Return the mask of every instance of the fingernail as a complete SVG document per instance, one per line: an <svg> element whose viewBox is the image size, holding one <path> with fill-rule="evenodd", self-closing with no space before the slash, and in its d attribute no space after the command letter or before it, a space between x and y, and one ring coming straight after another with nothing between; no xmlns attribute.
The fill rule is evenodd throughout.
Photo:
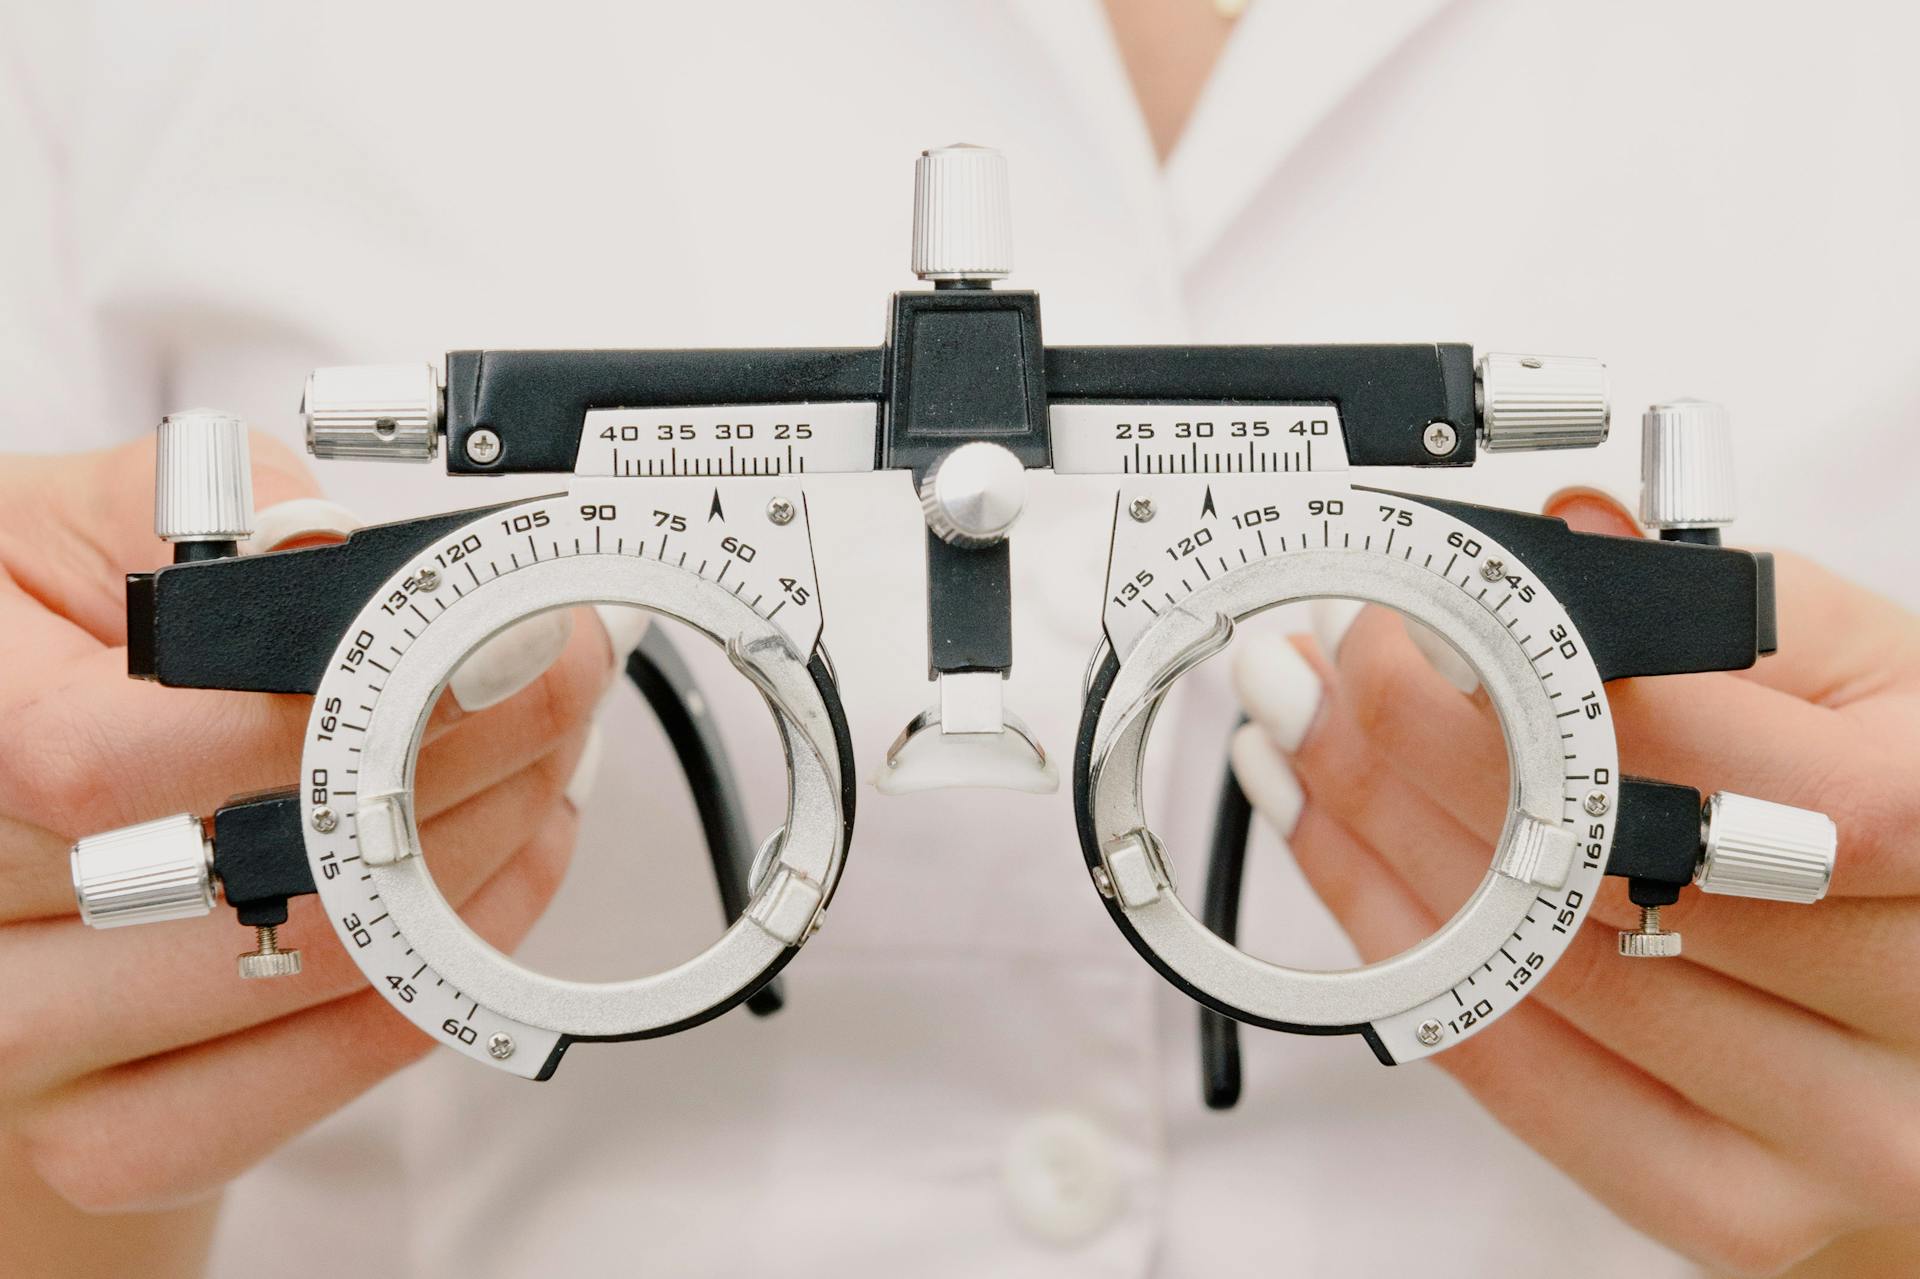
<svg viewBox="0 0 1920 1279"><path fill-rule="evenodd" d="M593 607L609 639L613 666L616 674L624 671L629 657L644 637L653 620L653 615L644 609L626 606L601 604Z"/></svg>
<svg viewBox="0 0 1920 1279"><path fill-rule="evenodd" d="M1235 775L1250 801L1283 838L1290 836L1297 824L1304 806L1304 793L1291 767L1260 725L1250 723L1242 726L1230 741L1230 761Z"/></svg>
<svg viewBox="0 0 1920 1279"><path fill-rule="evenodd" d="M600 726L596 723L590 727L582 752L564 791L565 798L577 813L583 810L596 785L603 752L603 741Z"/></svg>
<svg viewBox="0 0 1920 1279"><path fill-rule="evenodd" d="M1448 683L1463 693L1471 694L1479 688L1480 681L1473 667L1443 638L1429 627L1403 615L1402 620L1407 633L1416 648Z"/></svg>
<svg viewBox="0 0 1920 1279"><path fill-rule="evenodd" d="M1365 606L1362 601L1344 598L1327 597L1312 600L1309 607L1311 628L1322 652L1330 662L1334 660L1352 625Z"/></svg>
<svg viewBox="0 0 1920 1279"><path fill-rule="evenodd" d="M299 498L277 503L256 513L253 535L240 546L243 553L254 554L269 552L292 543L314 539L338 540L363 526L363 522L355 513L338 503L322 498Z"/></svg>
<svg viewBox="0 0 1920 1279"><path fill-rule="evenodd" d="M1250 717L1260 722L1278 746L1287 751L1298 749L1318 713L1323 691L1320 677L1290 643L1276 636L1253 636L1237 648L1234 663L1235 686Z"/></svg>
<svg viewBox="0 0 1920 1279"><path fill-rule="evenodd" d="M555 609L523 619L486 641L455 670L447 686L461 709L470 713L495 705L531 684L553 664L567 644L573 627L569 610Z"/></svg>

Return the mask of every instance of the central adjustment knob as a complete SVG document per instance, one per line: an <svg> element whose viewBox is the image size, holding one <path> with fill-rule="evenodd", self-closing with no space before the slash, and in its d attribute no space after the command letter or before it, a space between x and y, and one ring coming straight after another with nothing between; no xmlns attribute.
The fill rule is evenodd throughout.
<svg viewBox="0 0 1920 1279"><path fill-rule="evenodd" d="M1003 540L1023 512L1027 486L1026 469L1011 451L995 443L975 442L963 445L937 462L919 487L926 524L942 540L960 547L984 547Z"/></svg>

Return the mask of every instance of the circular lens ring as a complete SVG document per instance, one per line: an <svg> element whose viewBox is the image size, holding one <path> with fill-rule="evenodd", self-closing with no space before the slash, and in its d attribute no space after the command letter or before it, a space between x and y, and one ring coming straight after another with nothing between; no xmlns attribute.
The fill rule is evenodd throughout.
<svg viewBox="0 0 1920 1279"><path fill-rule="evenodd" d="M338 891L342 838L351 840L381 914L376 922L423 965L413 979L451 985L474 1010L467 1018L485 1043L493 1020L532 1046L554 1044L544 1075L571 1040L640 1038L670 1033L716 1016L764 985L798 951L836 889L850 837L854 780L850 738L826 660L819 652L802 658L785 632L729 592L669 564L628 556L583 554L527 565L467 591L418 632L368 700L353 768L342 769L339 747L321 750L311 729L303 772L357 772L354 800L335 833L306 829L308 852L323 899ZM534 613L588 602L637 606L680 620L724 646L735 666L757 686L772 708L791 772L786 829L780 856L741 916L704 952L664 972L624 982L571 982L526 970L473 933L440 894L421 856L411 801L418 748L428 714L454 667L491 635ZM347 896L327 902L336 930L377 989L407 976L367 951L371 910L339 911L363 900ZM316 701L314 723L326 712L334 672L355 664L339 660L370 625L388 591L422 569L416 562L396 574L348 629ZM381 991L430 1032L410 999ZM473 1054L476 1046L451 1022L445 1030ZM527 1074L521 1059L507 1066Z"/></svg>
<svg viewBox="0 0 1920 1279"><path fill-rule="evenodd" d="M1560 720L1538 672L1515 636L1485 605L1438 574L1397 558L1346 550L1301 549L1244 565L1183 598L1142 633L1124 662L1108 651L1089 681L1074 772L1076 812L1084 855L1111 915L1138 952L1175 985L1207 1006L1243 1021L1300 1033L1360 1033L1389 1062L1423 1054L1400 1034L1391 1053L1382 1041L1381 1022L1399 1022L1447 995L1498 955L1541 900L1541 887L1527 878L1527 857L1543 839L1560 846L1567 792ZM1512 801L1487 875L1470 900L1432 936L1390 959L1338 973L1297 969L1259 959L1220 939L1178 899L1142 807L1144 765L1153 720L1167 692L1181 675L1225 647L1235 622L1281 604L1325 595L1386 604L1440 632L1475 666L1499 717L1508 753ZM1604 741L1594 753L1606 769L1604 791L1618 788L1611 726L1604 726ZM1582 648L1568 663L1602 686ZM1590 890L1571 894L1576 924L1591 900ZM1610 818L1598 842L1600 866L1611 838ZM1575 872L1583 884L1601 873L1590 866ZM1130 874L1116 874L1115 857L1129 859ZM1565 616L1541 587L1542 604ZM1489 545L1509 565L1515 557Z"/></svg>

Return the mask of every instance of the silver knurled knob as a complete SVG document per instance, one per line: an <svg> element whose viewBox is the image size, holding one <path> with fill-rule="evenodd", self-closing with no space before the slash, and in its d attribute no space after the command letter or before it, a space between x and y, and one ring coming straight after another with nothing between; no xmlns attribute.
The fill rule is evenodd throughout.
<svg viewBox="0 0 1920 1279"><path fill-rule="evenodd" d="M298 975L302 970L301 952L296 949L281 949L278 943L277 926L263 926L256 929L257 946L256 951L240 955L237 960L238 975L243 979L264 979Z"/></svg>
<svg viewBox="0 0 1920 1279"><path fill-rule="evenodd" d="M442 415L442 397L436 370L428 364L329 367L314 370L307 380L303 401L309 453L318 458L427 462L437 454Z"/></svg>
<svg viewBox="0 0 1920 1279"><path fill-rule="evenodd" d="M1490 353L1481 358L1476 372L1476 401L1481 414L1481 443L1489 452L1595 447L1607 439L1610 421L1605 365L1591 358Z"/></svg>
<svg viewBox="0 0 1920 1279"><path fill-rule="evenodd" d="M1661 929L1659 918L1659 907L1643 907L1642 912L1642 925L1639 930L1619 932L1618 943L1619 952L1622 956L1637 958L1668 958L1680 956L1683 952L1682 935Z"/></svg>
<svg viewBox="0 0 1920 1279"><path fill-rule="evenodd" d="M1026 470L1016 456L1003 446L977 441L960 446L937 462L919 487L926 525L941 539L958 547L980 547L1003 541L1023 511L1027 488Z"/></svg>
<svg viewBox="0 0 1920 1279"><path fill-rule="evenodd" d="M81 839L70 851L70 868L82 922L94 928L108 928L207 915L215 903L211 848L198 817L183 813Z"/></svg>
<svg viewBox="0 0 1920 1279"><path fill-rule="evenodd" d="M1813 903L1825 896L1836 861L1837 830L1831 819L1821 813L1724 792L1713 795L1707 804L1702 853L1693 882L1704 892L1797 903Z"/></svg>
<svg viewBox="0 0 1920 1279"><path fill-rule="evenodd" d="M1709 401L1682 399L1649 407L1643 415L1641 521L1650 529L1722 527L1735 519L1734 451L1730 418L1724 406Z"/></svg>
<svg viewBox="0 0 1920 1279"><path fill-rule="evenodd" d="M194 409L167 415L159 425L156 438L155 530L167 542L238 541L251 537L254 516L248 436L242 420L232 414L210 409Z"/></svg>
<svg viewBox="0 0 1920 1279"><path fill-rule="evenodd" d="M923 280L989 281L1007 276L1012 270L1012 239L1008 176L1005 157L996 150L962 143L926 151L916 160L912 260L912 271Z"/></svg>

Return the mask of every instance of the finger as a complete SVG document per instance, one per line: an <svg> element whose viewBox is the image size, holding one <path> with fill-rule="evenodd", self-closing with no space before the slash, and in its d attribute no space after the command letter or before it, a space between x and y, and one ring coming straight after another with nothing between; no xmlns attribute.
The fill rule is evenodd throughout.
<svg viewBox="0 0 1920 1279"><path fill-rule="evenodd" d="M1845 1227L1854 1215L1747 1133L1700 1108L1530 1000L1505 1015L1497 1024L1434 1058L1523 1140L1567 1171L1629 1223L1676 1244L1698 1259L1740 1270L1775 1268ZM1311 886L1345 926L1366 963L1397 954L1436 930L1440 916L1415 894L1379 852L1310 801L1289 845ZM1723 1177L1752 1190L1731 1205L1716 1190Z"/></svg>
<svg viewBox="0 0 1920 1279"><path fill-rule="evenodd" d="M1890 689L1920 682L1920 624L1912 613L1792 552L1774 551L1777 651L1738 675L1828 708L1851 708Z"/></svg>
<svg viewBox="0 0 1920 1279"><path fill-rule="evenodd" d="M1920 894L1920 853L1912 834L1920 817L1920 789L1914 788L1903 764L1920 746L1912 725L1867 741L1850 714L1810 704L1788 693L1733 676L1710 674L1624 681L1608 688L1624 772L1684 783L1706 794L1724 790L1827 813L1837 825L1838 847L1830 894L1880 896Z"/></svg>
<svg viewBox="0 0 1920 1279"><path fill-rule="evenodd" d="M1881 1191L1860 1181L1856 1160L1861 1097L1874 1098L1897 1113L1920 1112L1920 1078L1903 1059L1767 992L1684 962L1633 965L1621 959L1601 929L1587 929L1575 938L1536 996L1601 1046L1630 1060L1704 1109L1820 1165L1826 1177L1864 1197ZM1487 843L1441 813L1423 793L1368 754L1363 738L1327 730L1339 712L1336 697L1306 747L1294 756L1310 814L1323 808L1404 882L1432 917L1445 917L1472 893L1487 873ZM1892 1170L1892 1193L1920 1195L1920 1137L1905 1136L1873 1142L1873 1148ZM1801 1097L1809 1087L1823 1091L1782 1116L1779 1096ZM1833 1160L1835 1132L1848 1134L1849 1156ZM1754 1044L1768 1045L1763 1070L1751 1059ZM1335 739L1346 742L1344 754L1329 744Z"/></svg>
<svg viewBox="0 0 1920 1279"><path fill-rule="evenodd" d="M1229 761L1239 785L1255 809L1283 841L1290 836L1304 809L1304 793L1294 772L1265 727L1255 723L1246 723L1234 732L1229 745Z"/></svg>
<svg viewBox="0 0 1920 1279"><path fill-rule="evenodd" d="M1907 1214L1920 1194L1920 1076L1907 1055L1864 1038L1770 994L1689 962L1628 963L1598 929L1582 929L1533 996L1595 1042L1631 1061L1694 1104L1755 1135L1878 1216Z"/></svg>
<svg viewBox="0 0 1920 1279"><path fill-rule="evenodd" d="M1662 908L1662 927L1683 934L1688 961L1770 993L1886 1043L1910 1047L1920 1043L1920 988L1907 978L1913 955L1920 952L1920 905L1904 898L1829 897L1812 910L1802 905L1687 893L1677 905ZM1609 881L1592 906L1593 923L1619 932L1638 927L1640 910L1628 899L1625 881Z"/></svg>
<svg viewBox="0 0 1920 1279"><path fill-rule="evenodd" d="M1888 737L1866 742L1848 714L1809 704L1790 694L1724 673L1618 681L1607 690L1624 772L1678 782L1708 793L1726 790L1829 813L1839 827L1840 847L1831 892L1846 895L1920 894L1920 860L1910 833L1920 822L1920 797L1900 769L1904 748L1888 749ZM1336 682L1356 726L1397 767L1462 824L1490 839L1505 818L1506 796L1487 782L1505 775L1505 748L1496 720L1484 702L1463 696L1426 662L1387 609L1369 608L1354 622L1339 650ZM1909 725L1890 729L1896 744L1915 740Z"/></svg>
<svg viewBox="0 0 1920 1279"><path fill-rule="evenodd" d="M1484 1031L1433 1059L1509 1130L1572 1177L1630 1226L1717 1270L1743 1274L1771 1274L1859 1222L1863 1215L1737 1127L1706 1112L1619 1056L1593 1042L1552 1012L1529 1000Z"/></svg>
<svg viewBox="0 0 1920 1279"><path fill-rule="evenodd" d="M1668 916L1671 926L1687 935L1688 957L1729 976L1889 1041L1910 1042L1920 1037L1920 990L1902 979L1909 957L1920 948L1920 908L1904 900L1832 898L1812 912L1801 906L1689 894ZM1491 758L1437 790L1428 785L1421 757L1387 752L1359 725L1336 682L1309 735L1291 759L1298 778L1292 789L1325 806L1378 848L1416 884L1434 883L1446 903L1464 901L1484 874L1504 816L1506 791L1503 761ZM1620 930L1637 926L1637 909L1626 900L1624 884L1610 882L1598 900L1596 916ZM1455 859L1444 856L1450 842L1462 852ZM1277 787L1269 775L1260 784Z"/></svg>
<svg viewBox="0 0 1920 1279"><path fill-rule="evenodd" d="M19 991L8 1010L8 1025L25 1037L0 1046L0 1091L18 1097L94 1070L209 1040L342 996L364 985L364 977L335 936L317 897L294 899L281 940L303 951L303 971L296 979L244 982L234 975L234 959L252 938L221 911L208 918L158 927L94 932L70 920L16 925L0 933L0 968ZM574 741L502 787L425 826L421 841L435 885L462 914L479 888L520 849L577 819L561 794L582 747Z"/></svg>
<svg viewBox="0 0 1920 1279"><path fill-rule="evenodd" d="M372 992L363 992L229 1037L98 1073L46 1099L20 1126L38 1172L58 1193L81 1206L103 1210L157 1205L208 1192L233 1178L287 1140L424 1052L432 1043ZM556 822L489 880L471 902L466 919L489 943L508 951L519 943L556 889L574 836L574 820Z"/></svg>
<svg viewBox="0 0 1920 1279"><path fill-rule="evenodd" d="M1575 531L1622 537L1640 537L1645 536L1634 516L1620 500L1601 490L1586 486L1570 486L1556 491L1543 505L1543 514L1563 520Z"/></svg>
<svg viewBox="0 0 1920 1279"><path fill-rule="evenodd" d="M73 457L7 459L10 540L0 546L5 567L28 597L47 610L71 620L104 646L125 643L124 575L153 569L171 560L170 548L154 532L154 444L143 438L109 450ZM261 506L318 494L317 485L302 463L274 439L253 431L249 436L255 504Z"/></svg>
<svg viewBox="0 0 1920 1279"><path fill-rule="evenodd" d="M72 838L17 819L0 816L0 923L32 919L69 918L76 913L70 859ZM521 762L521 766L503 779L484 774L461 785L452 777L443 778L415 810L426 840L429 832L444 829L434 820L449 813L468 823L476 811L513 813L512 803L535 803L532 813L544 808L537 784L584 752L585 730L575 729L555 743L546 743L547 753ZM421 770L429 776L476 766L456 742L442 748L423 750ZM475 809L474 796L485 802Z"/></svg>
<svg viewBox="0 0 1920 1279"><path fill-rule="evenodd" d="M242 554L259 554L342 542L365 524L357 514L344 506L319 496L286 500L264 506L256 513L253 535L240 545Z"/></svg>
<svg viewBox="0 0 1920 1279"><path fill-rule="evenodd" d="M173 812L209 813L234 794L283 786L298 776L310 700L302 697L162 687L124 677L124 653L104 649L57 674L7 715L8 733L0 741L0 812L71 839ZM577 628L561 657L535 684L483 713L445 715L421 752L425 777L419 798L423 814L437 812L523 768L588 719L612 676L604 635L596 623Z"/></svg>
<svg viewBox="0 0 1920 1279"><path fill-rule="evenodd" d="M1920 675L1920 630L1910 612L1792 552L1773 552L1778 650L1738 675L1831 708L1850 704ZM1642 536L1633 515L1613 497L1591 488L1571 488L1555 493L1544 506L1544 513L1564 520L1577 531L1622 536Z"/></svg>
<svg viewBox="0 0 1920 1279"><path fill-rule="evenodd" d="M436 813L464 801L522 767L528 745L581 729L590 722L613 676L605 632L594 622L571 628L565 648L534 684L481 712L469 712L445 700L436 711L437 724L430 723L416 773L416 802L421 812Z"/></svg>
<svg viewBox="0 0 1920 1279"><path fill-rule="evenodd" d="M77 906L69 861L71 842L56 833L30 823L0 816L0 922L74 915Z"/></svg>

